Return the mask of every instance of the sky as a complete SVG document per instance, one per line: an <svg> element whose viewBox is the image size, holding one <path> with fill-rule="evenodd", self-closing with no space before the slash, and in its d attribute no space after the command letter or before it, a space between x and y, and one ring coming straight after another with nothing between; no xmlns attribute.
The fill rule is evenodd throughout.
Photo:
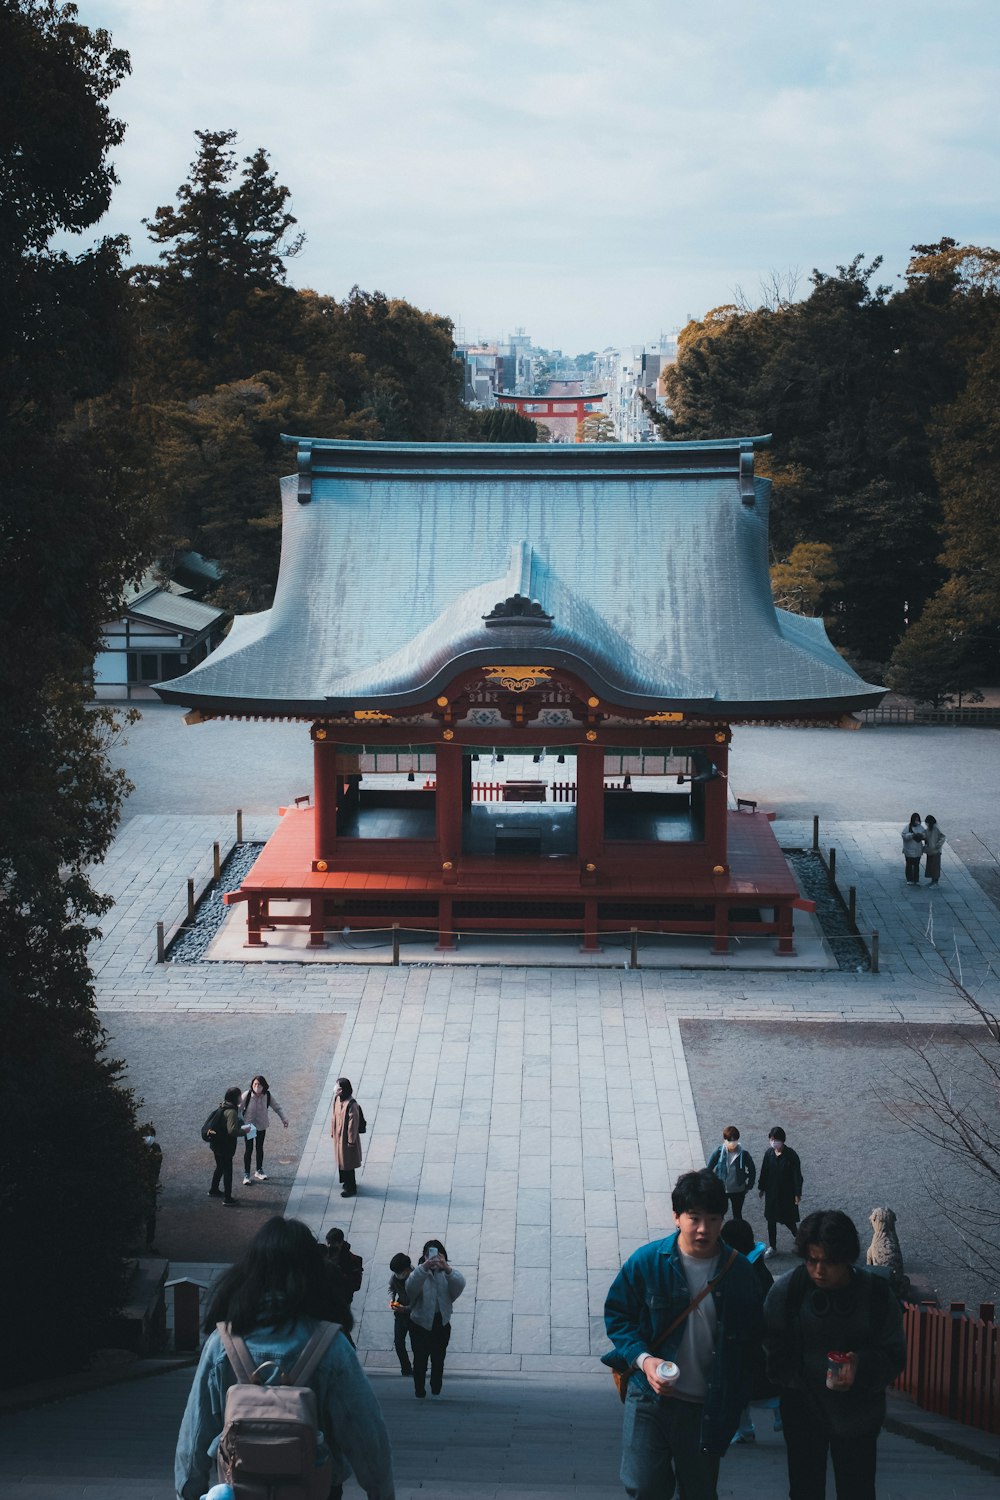
<svg viewBox="0 0 1000 1500"><path fill-rule="evenodd" d="M1000 3L996 0L665 0L77 0L83 23L107 28L132 57L132 75L110 101L128 133L113 157L121 183L100 232L127 233L136 261L156 258L140 221L174 198L196 152L195 129L236 129L241 155L265 147L307 240L288 280L340 298L356 284L449 317L469 341L524 329L538 346L574 353L651 341L741 294L754 303L770 278L793 275L803 296L813 267L831 272L858 254L885 256L879 279L891 282L905 269L910 245L951 236L961 242L1000 245Z"/></svg>

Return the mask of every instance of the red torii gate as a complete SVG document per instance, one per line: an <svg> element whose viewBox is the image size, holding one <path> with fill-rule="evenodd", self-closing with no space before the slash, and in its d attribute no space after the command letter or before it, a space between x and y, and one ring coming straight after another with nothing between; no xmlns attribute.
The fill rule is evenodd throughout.
<svg viewBox="0 0 1000 1500"><path fill-rule="evenodd" d="M540 420L547 416L557 418L572 418L579 422L589 414L599 411L601 402L605 399L607 392L584 393L562 395L550 394L538 396L498 393L497 398L498 404L515 410L532 420Z"/></svg>

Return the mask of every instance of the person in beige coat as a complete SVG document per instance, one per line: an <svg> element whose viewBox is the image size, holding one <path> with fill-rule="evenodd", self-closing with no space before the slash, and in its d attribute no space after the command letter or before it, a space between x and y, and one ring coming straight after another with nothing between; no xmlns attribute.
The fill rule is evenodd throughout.
<svg viewBox="0 0 1000 1500"><path fill-rule="evenodd" d="M342 1077L337 1080L334 1097L331 1130L342 1189L341 1196L350 1197L356 1194L356 1170L362 1163L360 1137L363 1116L355 1098L350 1080Z"/></svg>

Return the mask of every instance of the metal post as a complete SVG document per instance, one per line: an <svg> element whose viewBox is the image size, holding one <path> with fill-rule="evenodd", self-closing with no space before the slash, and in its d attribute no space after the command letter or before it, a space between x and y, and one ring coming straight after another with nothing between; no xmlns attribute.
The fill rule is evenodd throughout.
<svg viewBox="0 0 1000 1500"><path fill-rule="evenodd" d="M813 815L813 838L812 847L814 851L818 852L819 848L819 815Z"/></svg>
<svg viewBox="0 0 1000 1500"><path fill-rule="evenodd" d="M871 972L876 974L880 972L879 967L879 931L873 930L871 934L870 946Z"/></svg>
<svg viewBox="0 0 1000 1500"><path fill-rule="evenodd" d="M156 961L159 965L165 962L165 953L164 924L161 920L156 923Z"/></svg>
<svg viewBox="0 0 1000 1500"><path fill-rule="evenodd" d="M855 886L850 886L848 893L848 914L851 925L856 929L856 917L857 891Z"/></svg>
<svg viewBox="0 0 1000 1500"><path fill-rule="evenodd" d="M635 969L639 968L638 955L638 929L635 927L630 927L630 968Z"/></svg>
<svg viewBox="0 0 1000 1500"><path fill-rule="evenodd" d="M195 883L193 878L188 878L187 883L187 917L189 923L195 921Z"/></svg>
<svg viewBox="0 0 1000 1500"><path fill-rule="evenodd" d="M220 846L218 842L213 842L213 874L216 881L220 880L221 870Z"/></svg>
<svg viewBox="0 0 1000 1500"><path fill-rule="evenodd" d="M829 851L829 882L832 887L836 887L836 847L831 847Z"/></svg>
<svg viewBox="0 0 1000 1500"><path fill-rule="evenodd" d="M393 966L399 966L400 958L400 948L399 927L399 923L392 923L392 957L391 962Z"/></svg>
<svg viewBox="0 0 1000 1500"><path fill-rule="evenodd" d="M236 812L236 843L242 843L243 839L243 810L239 807Z"/></svg>

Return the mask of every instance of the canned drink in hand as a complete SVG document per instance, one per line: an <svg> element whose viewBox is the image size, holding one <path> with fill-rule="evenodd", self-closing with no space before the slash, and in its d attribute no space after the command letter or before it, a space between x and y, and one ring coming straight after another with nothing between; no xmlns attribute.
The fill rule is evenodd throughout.
<svg viewBox="0 0 1000 1500"><path fill-rule="evenodd" d="M849 1388L848 1373L851 1360L850 1354L836 1351L829 1351L827 1357L826 1385L829 1390L839 1390Z"/></svg>
<svg viewBox="0 0 1000 1500"><path fill-rule="evenodd" d="M660 1361L657 1366L655 1373L657 1378L664 1383L671 1385L675 1384L679 1377L680 1372L677 1364L671 1361Z"/></svg>

